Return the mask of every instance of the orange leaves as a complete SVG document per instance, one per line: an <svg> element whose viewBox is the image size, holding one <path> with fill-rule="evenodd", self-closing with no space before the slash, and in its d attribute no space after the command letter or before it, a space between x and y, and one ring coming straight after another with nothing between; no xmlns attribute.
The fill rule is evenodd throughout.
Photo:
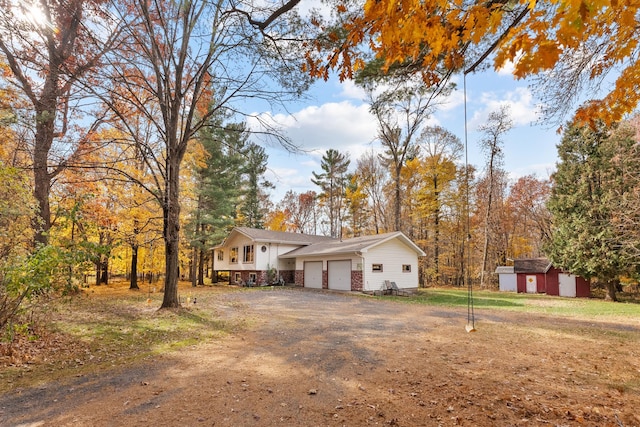
<svg viewBox="0 0 640 427"><path fill-rule="evenodd" d="M478 60L481 56L467 57L470 45L496 48L494 65L498 68L508 61L515 61L515 77L523 78L554 68L566 55L584 55L584 45L594 46L601 55L597 61L592 61L583 72L592 78L598 78L622 64L630 70L635 70L635 58L640 56L637 30L640 26L640 0L521 0L514 2L495 0L491 1L433 0L366 0L362 11L349 11L342 2L336 9L343 19L346 34L325 58L319 57L327 46L307 57L310 72L324 69L339 69L341 78L349 78L355 67L360 67L362 58L372 53L384 60L387 68L396 64L419 61L423 68L413 71L421 74L427 84L439 83L442 67L455 71ZM635 107L637 98L629 82L637 80L628 71L624 80L619 80L602 105L612 109L610 114L598 112L616 120ZM596 114L596 108L584 108L584 114Z"/></svg>

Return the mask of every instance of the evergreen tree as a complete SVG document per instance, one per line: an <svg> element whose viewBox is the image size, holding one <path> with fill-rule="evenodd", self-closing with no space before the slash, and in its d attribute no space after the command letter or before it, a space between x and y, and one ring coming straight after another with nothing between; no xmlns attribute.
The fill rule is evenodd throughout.
<svg viewBox="0 0 640 427"><path fill-rule="evenodd" d="M628 244L628 238L616 224L622 199L633 190L627 171L637 170L640 165L632 133L627 131L613 131L600 124L593 128L572 124L565 133L558 147L560 162L554 175L552 191L548 206L553 218L552 233L544 248L554 265L586 278L595 278L599 282L606 285L609 299L616 300L615 292L621 275L629 272L635 260L625 254L622 248Z"/></svg>
<svg viewBox="0 0 640 427"><path fill-rule="evenodd" d="M244 162L243 151L246 138L243 134L244 124L231 124L223 127L217 119L211 125L200 132L200 141L207 154L204 166L198 170L197 177L199 185L197 208L186 228L190 231L191 243L194 252L192 261L193 265L193 273L197 270L198 284L203 285L203 273L207 249L220 243L234 224L235 210L240 193L240 179ZM192 280L195 285L196 275L192 274Z"/></svg>
<svg viewBox="0 0 640 427"><path fill-rule="evenodd" d="M330 230L330 236L339 238L342 234L342 211L344 202L345 190L348 177L347 172L350 162L348 154L341 153L334 149L329 149L322 158L321 165L323 173L312 172L314 178L312 182L320 187L322 191L320 198L324 202L328 215Z"/></svg>
<svg viewBox="0 0 640 427"><path fill-rule="evenodd" d="M267 168L268 156L263 148L253 143L249 143L243 151L244 155L243 182L243 196L238 210L239 218L239 224L249 227L264 229L264 219L269 210L270 203L268 195L264 189L275 188L272 183L263 179Z"/></svg>

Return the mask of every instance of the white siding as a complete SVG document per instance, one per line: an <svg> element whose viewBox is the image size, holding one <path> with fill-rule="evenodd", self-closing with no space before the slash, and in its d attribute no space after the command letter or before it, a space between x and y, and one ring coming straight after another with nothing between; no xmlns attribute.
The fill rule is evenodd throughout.
<svg viewBox="0 0 640 427"><path fill-rule="evenodd" d="M499 273L499 291L516 292L517 290L517 275L514 273Z"/></svg>
<svg viewBox="0 0 640 427"><path fill-rule="evenodd" d="M214 270L256 270L255 263L243 263L243 249L245 245L254 245L253 241L241 235L237 235L225 243L224 250L224 261L218 261L216 253L214 260ZM233 247L238 247L238 263L230 263L230 252ZM257 255L256 249L259 250L258 248L254 248L254 262Z"/></svg>
<svg viewBox="0 0 640 427"><path fill-rule="evenodd" d="M291 251L298 248L300 246L271 243L262 243L258 242L256 245L256 270L267 270L274 267L278 270L294 270L293 260L279 260L278 257ZM265 249L264 253L262 250L263 246Z"/></svg>
<svg viewBox="0 0 640 427"><path fill-rule="evenodd" d="M380 289L385 280L394 281L400 289L417 288L419 283L418 278L418 257L415 251L397 239L394 239L383 243L371 249L367 252L363 254L365 259L363 266L363 290L372 291ZM382 272L373 272L372 268L374 264L382 264ZM411 272L402 272L403 265L410 265Z"/></svg>
<svg viewBox="0 0 640 427"><path fill-rule="evenodd" d="M304 267L304 261L323 261L323 269L327 271L327 262L337 260L351 260L352 270L358 270L358 266L362 263L362 259L357 256L349 254L336 255L328 256L316 256L300 257L296 258L296 270L302 270Z"/></svg>
<svg viewBox="0 0 640 427"><path fill-rule="evenodd" d="M291 260L278 261L278 256L286 253L298 248L300 246L294 245L288 245L273 243L269 243L253 242L252 240L241 235L237 235L225 242L225 246L216 250L214 257L214 270L252 270L265 271L272 267L276 267L279 270L292 270L294 266ZM245 245L254 245L254 263L245 263L242 261L243 257L243 249ZM230 263L230 252L233 247L238 247L238 263ZM220 262L217 258L217 250L224 250L224 260ZM262 252L263 245L266 250Z"/></svg>

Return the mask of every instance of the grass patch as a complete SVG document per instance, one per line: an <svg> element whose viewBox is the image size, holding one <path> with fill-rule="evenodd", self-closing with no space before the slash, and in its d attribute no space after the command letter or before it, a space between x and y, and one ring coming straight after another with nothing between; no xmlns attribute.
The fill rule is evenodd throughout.
<svg viewBox="0 0 640 427"><path fill-rule="evenodd" d="M504 310L555 315L580 318L622 318L637 319L640 315L640 305L634 300L616 303L600 299L568 298L543 295L521 294L509 292L502 292L481 290L473 292L473 304L475 308L486 309ZM415 295L408 297L398 297L397 300L412 303L439 306L466 308L468 303L467 289L454 289L428 288L419 290Z"/></svg>
<svg viewBox="0 0 640 427"><path fill-rule="evenodd" d="M171 310L157 310L161 303L161 294L149 295L133 291L129 293L118 295L99 294L69 298L50 303L46 309L49 313L46 320L47 328L38 341L50 351L37 352L30 348L20 348L20 356L5 362L5 369L0 369L0 393L20 387L31 386L66 377L84 375L143 360L152 360L155 356L216 339L244 327L242 321L221 320L213 308L204 304Z"/></svg>

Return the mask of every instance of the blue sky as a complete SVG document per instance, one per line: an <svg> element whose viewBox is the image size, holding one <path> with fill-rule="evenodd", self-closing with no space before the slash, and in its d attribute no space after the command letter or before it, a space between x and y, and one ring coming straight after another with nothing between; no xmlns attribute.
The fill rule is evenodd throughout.
<svg viewBox="0 0 640 427"><path fill-rule="evenodd" d="M268 111L255 112L273 118L282 128L291 141L306 152L293 154L277 146L268 146L269 164L267 179L275 184L276 188L272 193L272 199L276 204L289 189L299 193L310 190L319 191L311 181L312 171L321 172L320 162L323 154L330 148L349 153L353 168L360 156L368 150L380 151L380 144L375 140L377 123L374 118L370 115L361 90L349 81L341 83L336 79L315 83L305 102L290 106L288 113ZM483 169L484 157L479 147L480 135L476 128L486 121L488 114L504 105L508 106L514 126L504 138L504 167L514 180L522 176L533 174L540 178L548 178L555 167L557 156L556 146L560 139L555 127L545 126L539 123L537 103L526 81L515 80L506 69L501 72L490 70L467 76L467 103L469 163ZM464 141L464 104L463 83L460 76L456 81L457 89L430 119L429 124L437 124L447 129Z"/></svg>

